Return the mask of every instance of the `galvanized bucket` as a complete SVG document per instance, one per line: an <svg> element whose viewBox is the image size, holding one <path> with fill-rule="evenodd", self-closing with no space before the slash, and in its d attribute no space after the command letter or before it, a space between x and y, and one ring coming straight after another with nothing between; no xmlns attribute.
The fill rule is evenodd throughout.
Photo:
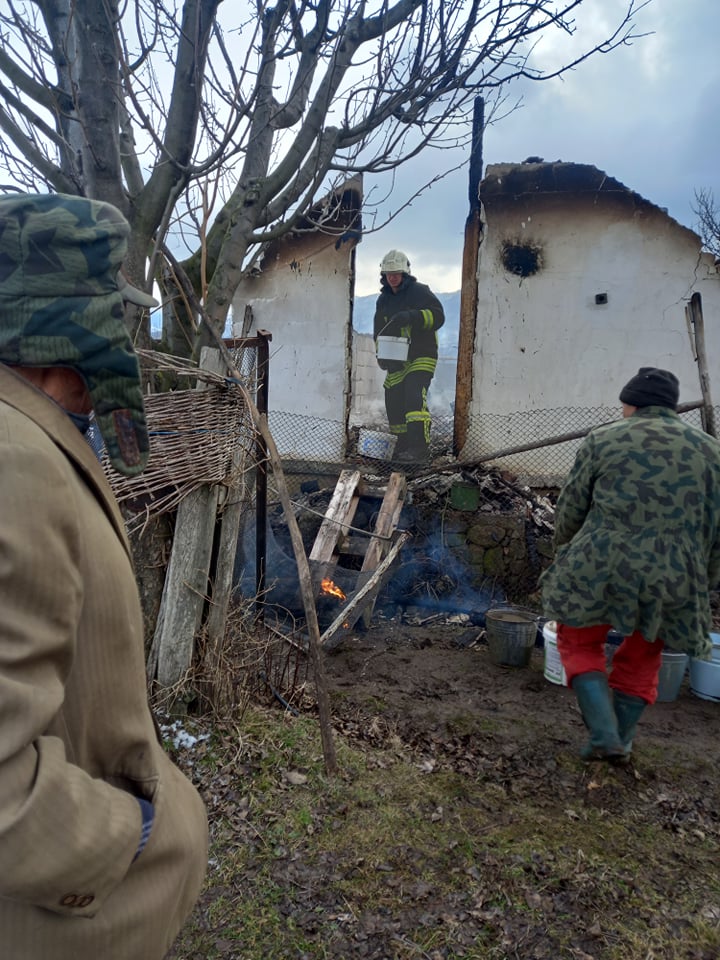
<svg viewBox="0 0 720 960"><path fill-rule="evenodd" d="M537 617L530 611L517 607L503 607L488 610L486 614L486 627L489 657L495 664L524 667L529 664L537 633Z"/></svg>
<svg viewBox="0 0 720 960"><path fill-rule="evenodd" d="M687 670L689 658L688 654L665 649L662 653L662 659L658 679L657 702L673 702L677 697Z"/></svg>
<svg viewBox="0 0 720 960"><path fill-rule="evenodd" d="M403 362L407 360L409 349L409 339L404 337L381 336L377 337L376 343L377 347L377 358L380 360L390 360Z"/></svg>

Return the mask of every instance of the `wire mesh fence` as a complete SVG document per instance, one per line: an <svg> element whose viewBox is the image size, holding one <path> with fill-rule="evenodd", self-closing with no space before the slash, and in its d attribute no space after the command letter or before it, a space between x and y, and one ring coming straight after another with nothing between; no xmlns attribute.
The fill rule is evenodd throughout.
<svg viewBox="0 0 720 960"><path fill-rule="evenodd" d="M110 477L119 500L142 504L144 519L174 508L187 490L200 483L237 483L238 477L257 464L256 432L235 381L153 353L142 358L156 367L170 369L176 377L206 378L205 390L190 389L146 398L151 440L151 468L141 479ZM401 466L406 474L425 472L439 466L471 469L484 465L512 473L519 482L535 488L561 487L583 439L592 428L620 419L619 407L594 407L566 407L474 416L469 422L462 450L454 455L454 417L433 414L431 428L431 463ZM272 408L267 410L268 424L279 453L290 473L310 475L336 474L344 467L353 463L368 474L384 477L399 467L393 459L394 442L385 424L355 425ZM241 385L264 413L267 397L264 373L268 359L261 339L226 340ZM685 422L702 429L702 411L699 407L679 413Z"/></svg>
<svg viewBox="0 0 720 960"><path fill-rule="evenodd" d="M505 415L489 414L473 418L469 424L465 443L459 457L453 455L453 416L433 416L431 430L432 463L456 462L459 468L484 464L513 473L521 483L534 487L559 487L570 469L583 438L592 428L620 419L618 407L565 407L553 409L524 411ZM295 464L299 472L325 471L334 464L354 462L382 477L398 467L392 458L392 439L385 428L376 425L369 429L354 427L346 433L343 423L303 416L289 412L270 411L269 421L278 450L288 464ZM703 428L700 408L680 413L684 421L698 428ZM402 470L408 473L408 466L403 464Z"/></svg>

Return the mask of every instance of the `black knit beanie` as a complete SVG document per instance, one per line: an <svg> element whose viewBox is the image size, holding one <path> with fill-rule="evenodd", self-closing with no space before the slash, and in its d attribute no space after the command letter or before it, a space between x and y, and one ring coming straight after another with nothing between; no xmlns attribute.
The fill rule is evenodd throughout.
<svg viewBox="0 0 720 960"><path fill-rule="evenodd" d="M637 407L654 406L661 406L676 409L679 398L679 382L676 376L670 371L652 367L641 367L636 375L629 380L620 393L619 398L621 402Z"/></svg>

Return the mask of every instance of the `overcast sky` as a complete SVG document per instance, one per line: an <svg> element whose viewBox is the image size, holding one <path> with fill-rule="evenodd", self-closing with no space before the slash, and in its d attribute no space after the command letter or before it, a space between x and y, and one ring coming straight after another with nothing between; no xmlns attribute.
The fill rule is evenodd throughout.
<svg viewBox="0 0 720 960"><path fill-rule="evenodd" d="M653 0L635 16L637 31L651 34L607 55L597 55L561 79L508 90L513 100L522 95L524 104L508 117L486 127L483 143L483 172L488 164L523 161L529 156L540 156L546 160L593 164L655 204L686 226L696 228L696 218L692 210L695 189L711 189L720 205L720 11L717 0ZM398 248L408 253L414 274L439 292L459 290L464 226L468 211L467 154L432 150L403 169L387 209L398 210L416 184L430 179L434 174L462 162L462 169L436 184L386 228L365 235L357 250L356 296L379 292L379 262L387 249ZM582 45L583 36L600 32L624 4L624 0L585 0L585 15L572 46ZM560 47L554 38L537 53L548 62L557 57ZM373 180L365 179L366 198L373 187Z"/></svg>

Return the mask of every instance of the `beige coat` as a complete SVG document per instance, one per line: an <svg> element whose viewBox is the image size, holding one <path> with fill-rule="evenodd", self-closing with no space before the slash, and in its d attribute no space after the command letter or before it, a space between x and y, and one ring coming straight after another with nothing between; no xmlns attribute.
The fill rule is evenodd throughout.
<svg viewBox="0 0 720 960"><path fill-rule="evenodd" d="M0 954L4 960L158 960L163 957L199 894L207 863L207 821L202 801L192 785L168 758L158 740L147 703L141 611L121 515L103 473L86 441L60 408L8 368L0 364ZM145 850L133 864L141 829L141 812L134 794L149 798L156 808L153 829Z"/></svg>

